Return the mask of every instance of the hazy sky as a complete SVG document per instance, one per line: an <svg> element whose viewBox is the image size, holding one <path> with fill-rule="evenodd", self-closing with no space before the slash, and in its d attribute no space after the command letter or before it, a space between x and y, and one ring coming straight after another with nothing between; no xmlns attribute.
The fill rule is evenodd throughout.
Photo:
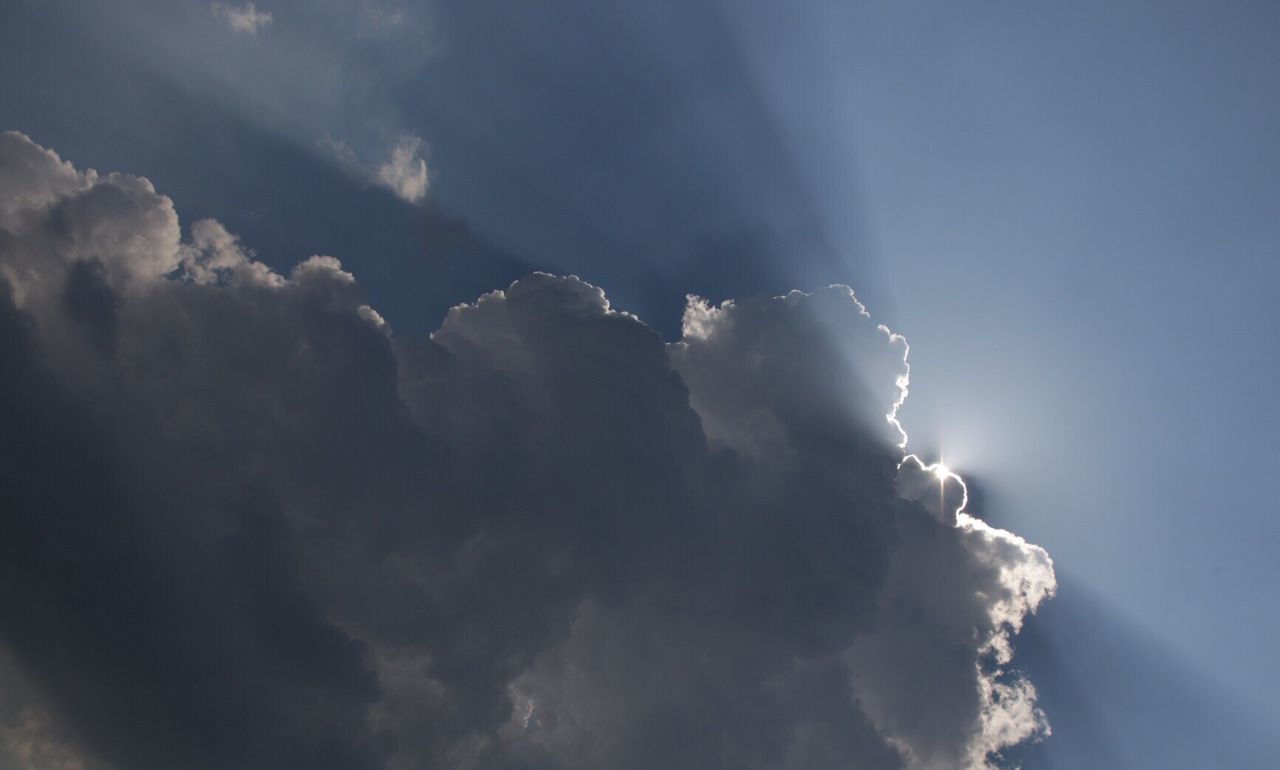
<svg viewBox="0 0 1280 770"><path fill-rule="evenodd" d="M1020 639L1018 662L1036 683L1054 735L1019 754L1025 767L1273 767L1280 681L1272 644L1280 628L1280 510L1272 470L1280 465L1280 410L1274 397L1280 354L1280 9L1273 3L646 2L642 3L377 2L17 2L0 8L0 130L18 130L78 167L143 176L174 201L188 241L194 221L212 216L278 274L315 253L340 257L380 316L406 339L439 328L447 310L537 269L582 276L671 341L679 340L686 293L721 299L848 283L871 314L910 340L911 394L901 414L913 452L945 462L969 481L978 514L1048 549L1060 588Z"/></svg>

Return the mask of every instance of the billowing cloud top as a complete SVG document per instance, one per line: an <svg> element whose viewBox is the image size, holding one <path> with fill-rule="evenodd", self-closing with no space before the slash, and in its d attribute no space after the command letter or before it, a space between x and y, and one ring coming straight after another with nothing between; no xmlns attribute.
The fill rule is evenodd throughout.
<svg viewBox="0 0 1280 770"><path fill-rule="evenodd" d="M893 414L907 391L906 341L873 323L847 287L712 305L690 298L681 341L670 344L580 279L536 274L453 310L426 340L396 337L335 258L311 256L286 276L271 271L216 221L195 221L184 240L172 202L139 177L79 171L18 133L0 135L0 485L5 503L0 515L0 766L24 768L672 768L978 768L998 766L1000 750L1048 732L1031 684L1011 669L1011 635L1055 586L1045 551L958 510L961 485L904 456Z"/></svg>

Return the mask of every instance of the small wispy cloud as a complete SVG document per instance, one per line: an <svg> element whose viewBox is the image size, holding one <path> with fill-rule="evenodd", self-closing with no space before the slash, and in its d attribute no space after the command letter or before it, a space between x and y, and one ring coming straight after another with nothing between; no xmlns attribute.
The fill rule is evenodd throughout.
<svg viewBox="0 0 1280 770"><path fill-rule="evenodd" d="M381 163L365 161L347 142L327 134L316 143L318 147L349 174L365 182L386 188L408 203L417 203L427 196L431 175L425 159L428 146L424 139L412 134L406 134L401 136L391 148L387 160Z"/></svg>
<svg viewBox="0 0 1280 770"><path fill-rule="evenodd" d="M259 11L254 2L249 2L243 6L236 6L220 2L213 2L211 8L213 14L227 23L235 33L256 34L259 30L272 25L273 17L269 11Z"/></svg>
<svg viewBox="0 0 1280 770"><path fill-rule="evenodd" d="M427 194L429 180L426 162L422 155L424 147L423 139L407 134L401 138L392 149L390 159L377 168L375 177L377 182L394 192L397 196L410 203L417 203Z"/></svg>
<svg viewBox="0 0 1280 770"><path fill-rule="evenodd" d="M326 134L318 140L317 145L324 153L328 155L347 171L352 172L359 171L362 167L358 157L354 150L344 141L330 134Z"/></svg>
<svg viewBox="0 0 1280 770"><path fill-rule="evenodd" d="M386 6L364 3L358 13L356 26L357 36L368 37L387 35L402 27L405 21L405 13L402 8L390 5Z"/></svg>

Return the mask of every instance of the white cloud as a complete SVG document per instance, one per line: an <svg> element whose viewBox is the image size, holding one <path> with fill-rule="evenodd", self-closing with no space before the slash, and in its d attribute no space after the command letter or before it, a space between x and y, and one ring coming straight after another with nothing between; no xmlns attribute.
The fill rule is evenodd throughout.
<svg viewBox="0 0 1280 770"><path fill-rule="evenodd" d="M377 167L374 177L377 182L389 189L402 199L411 203L415 203L423 199L427 193L429 180L427 164L423 156L425 145L421 138L407 134L401 138L392 149L389 160Z"/></svg>
<svg viewBox="0 0 1280 770"><path fill-rule="evenodd" d="M263 264L254 260L252 252L243 248L238 239L216 220L203 219L195 222L191 228L191 241L180 248L181 265L186 278L201 284L216 283L222 281L246 281L266 286L280 286L284 280Z"/></svg>
<svg viewBox="0 0 1280 770"><path fill-rule="evenodd" d="M348 170L355 170L361 167L358 157L353 148L347 143L327 133L316 142L322 152L330 156L341 166Z"/></svg>
<svg viewBox="0 0 1280 770"><path fill-rule="evenodd" d="M418 203L428 194L430 182L430 173L425 158L427 144L422 138L412 135L404 135L393 145L385 162L378 164L366 164L349 144L331 135L324 135L316 145L347 173L358 179L386 188L408 203Z"/></svg>
<svg viewBox="0 0 1280 770"><path fill-rule="evenodd" d="M254 2L249 2L243 6L236 6L221 2L215 2L210 6L214 15L226 22L234 32L252 35L271 25L274 20L270 11L259 11Z"/></svg>

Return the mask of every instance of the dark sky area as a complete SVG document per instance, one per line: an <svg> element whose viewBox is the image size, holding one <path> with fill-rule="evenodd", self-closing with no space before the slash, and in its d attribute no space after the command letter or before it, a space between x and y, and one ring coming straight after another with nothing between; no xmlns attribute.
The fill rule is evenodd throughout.
<svg viewBox="0 0 1280 770"><path fill-rule="evenodd" d="M13 0L0 6L0 132L0 195L0 393L4 415L0 622L0 768L547 767L1269 768L1275 765L1280 518L1271 470L1280 464L1280 302L1280 12L1273 3L599 2ZM909 341L910 396L897 414L913 452L964 477L975 517L955 528L932 495L960 485L904 466L889 424Z"/></svg>

